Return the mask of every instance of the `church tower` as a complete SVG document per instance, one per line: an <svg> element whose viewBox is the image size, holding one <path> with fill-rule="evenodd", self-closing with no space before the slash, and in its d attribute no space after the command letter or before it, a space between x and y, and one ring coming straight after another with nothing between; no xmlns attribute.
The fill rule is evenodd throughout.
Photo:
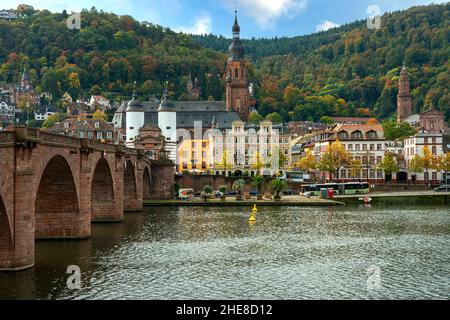
<svg viewBox="0 0 450 320"><path fill-rule="evenodd" d="M229 49L230 55L227 64L226 93L226 107L228 112L237 112L242 121L248 121L250 110L250 97L246 75L244 53L244 47L240 41L240 27L237 18L237 11L235 11L235 21L232 29L233 35L233 39Z"/></svg>
<svg viewBox="0 0 450 320"><path fill-rule="evenodd" d="M400 74L399 85L399 90L397 102L397 123L403 122L406 118L412 114L412 99L410 93L410 84L408 71L404 65Z"/></svg>

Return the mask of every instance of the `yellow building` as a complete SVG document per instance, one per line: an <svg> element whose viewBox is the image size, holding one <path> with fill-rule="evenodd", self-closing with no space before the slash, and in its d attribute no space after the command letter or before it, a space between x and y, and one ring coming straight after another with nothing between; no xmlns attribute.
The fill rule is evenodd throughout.
<svg viewBox="0 0 450 320"><path fill-rule="evenodd" d="M210 169L210 157L209 140L184 140L181 144L178 149L178 159L177 164L178 172L188 171L195 172L204 172Z"/></svg>

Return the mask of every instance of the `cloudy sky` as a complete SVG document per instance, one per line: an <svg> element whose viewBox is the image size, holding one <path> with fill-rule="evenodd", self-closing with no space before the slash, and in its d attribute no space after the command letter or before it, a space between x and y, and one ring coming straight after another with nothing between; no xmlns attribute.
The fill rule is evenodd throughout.
<svg viewBox="0 0 450 320"><path fill-rule="evenodd" d="M367 8L371 6L377 6L381 12L385 12L408 8L415 5L426 5L432 3L443 3L449 0L237 0L237 5L243 38L258 37L291 36L308 34L320 30L324 30L359 19L364 19L371 15ZM211 33L230 36L234 9L234 0L88 0L1 0L0 8L15 8L20 3L27 3L39 9L47 9L60 12L64 9L75 12L94 6L100 10L111 11L117 14L129 14L141 21L148 21L189 33Z"/></svg>

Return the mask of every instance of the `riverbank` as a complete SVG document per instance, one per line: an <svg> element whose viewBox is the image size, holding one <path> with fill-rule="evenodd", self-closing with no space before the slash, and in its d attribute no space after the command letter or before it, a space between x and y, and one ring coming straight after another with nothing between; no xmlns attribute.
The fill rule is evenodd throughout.
<svg viewBox="0 0 450 320"><path fill-rule="evenodd" d="M335 196L333 200L316 197L308 198L296 195L297 196L283 196L281 201L269 200L257 200L254 198L241 201L236 201L235 197L228 197L224 203L221 199L210 199L206 202L200 198L196 198L189 200L144 200L144 206L188 206L197 207L210 206L214 207L253 206L254 203L258 206L311 206L315 207L326 206L339 206L347 204L363 203L363 199L365 195L355 195ZM371 204L382 204L386 205L403 203L411 205L418 204L450 204L450 193L430 191L400 191L398 192L373 192L368 195L371 199Z"/></svg>
<svg viewBox="0 0 450 320"><path fill-rule="evenodd" d="M388 192L373 192L368 195L371 199L371 204L395 204L399 203L412 204L426 203L437 204L450 204L450 192L436 192L431 190L429 191L410 191ZM352 203L362 203L363 199L365 195L346 195L344 196L335 196L335 200L342 202L351 204Z"/></svg>
<svg viewBox="0 0 450 320"><path fill-rule="evenodd" d="M298 196L283 196L280 201L270 200L264 200L248 199L240 201L236 201L235 197L227 197L225 202L220 199L210 199L206 202L200 198L196 198L189 200L144 200L144 206L191 206L195 207L200 206L213 206L218 207L241 206L249 207L255 204L258 206L336 206L345 205L342 202L334 200L323 199L316 197L309 198Z"/></svg>

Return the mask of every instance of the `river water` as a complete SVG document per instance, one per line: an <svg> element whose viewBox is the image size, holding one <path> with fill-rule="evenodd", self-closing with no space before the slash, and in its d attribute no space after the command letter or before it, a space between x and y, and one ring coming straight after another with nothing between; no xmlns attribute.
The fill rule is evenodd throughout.
<svg viewBox="0 0 450 320"><path fill-rule="evenodd" d="M446 299L450 298L450 208L443 206L382 207L347 206L338 208L260 207L255 224L249 224L248 218L251 208L192 208L188 207L158 208L147 208L142 213L126 213L124 224L93 224L91 239L80 241L37 241L36 246L36 268L17 273L0 273L0 299ZM66 272L69 265L79 266L81 273L81 290L68 290Z"/></svg>

